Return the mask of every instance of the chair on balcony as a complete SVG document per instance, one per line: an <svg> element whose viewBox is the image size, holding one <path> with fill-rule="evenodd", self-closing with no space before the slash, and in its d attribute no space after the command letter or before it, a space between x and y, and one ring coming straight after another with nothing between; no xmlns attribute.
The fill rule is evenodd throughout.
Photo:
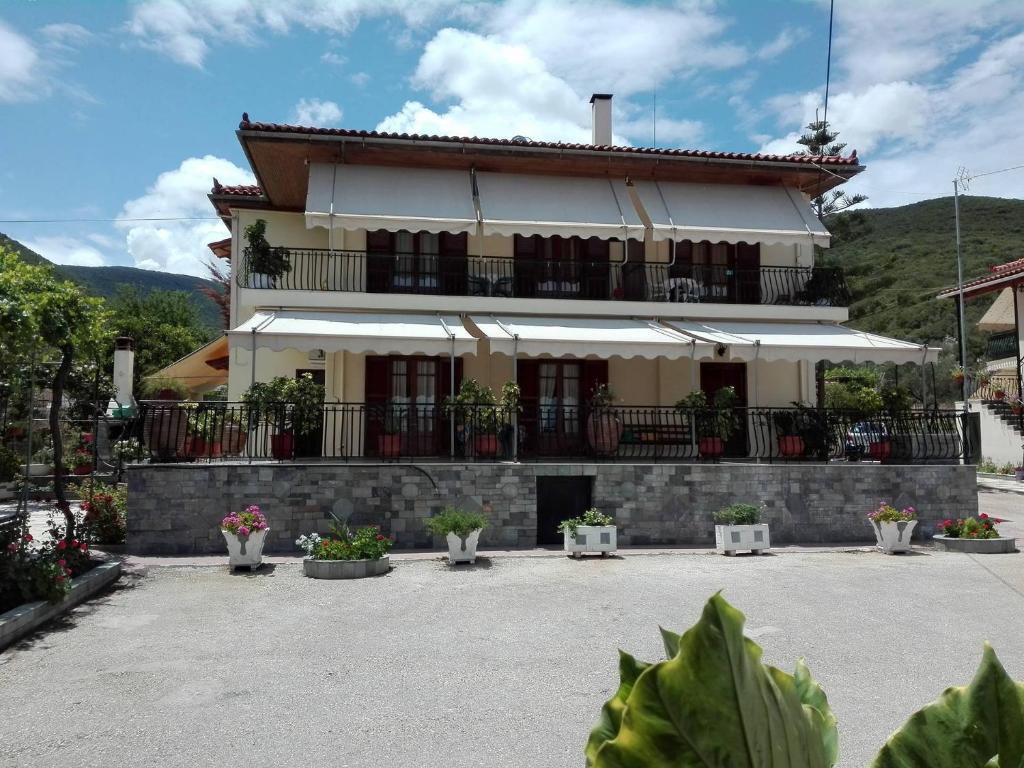
<svg viewBox="0 0 1024 768"><path fill-rule="evenodd" d="M695 279L683 277L670 277L664 281L665 291L668 301L675 303L700 302L707 294L705 287Z"/></svg>

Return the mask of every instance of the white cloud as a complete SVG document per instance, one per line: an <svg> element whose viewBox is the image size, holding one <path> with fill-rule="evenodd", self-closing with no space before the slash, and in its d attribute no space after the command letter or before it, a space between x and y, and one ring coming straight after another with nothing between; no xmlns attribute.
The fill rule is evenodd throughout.
<svg viewBox="0 0 1024 768"><path fill-rule="evenodd" d="M370 80L371 76L367 73L362 71L350 75L349 79L354 85L360 88L364 87Z"/></svg>
<svg viewBox="0 0 1024 768"><path fill-rule="evenodd" d="M395 14L409 26L418 26L457 4L457 0L421 0L415 3L402 0L293 0L275 3L258 0L144 0L133 7L126 29L142 45L163 54L180 63L201 68L212 45L223 43L238 45L256 45L265 33L286 34L293 27L344 35L351 33L363 18Z"/></svg>
<svg viewBox="0 0 1024 768"><path fill-rule="evenodd" d="M44 236L31 240L25 240L24 244L50 261L61 265L92 266L103 266L108 263L103 254L95 248L82 242L76 238L65 236Z"/></svg>
<svg viewBox="0 0 1024 768"><path fill-rule="evenodd" d="M125 232L127 250L139 268L202 276L206 274L203 265L209 255L206 243L225 238L225 228L219 220L206 220L214 215L207 197L215 176L225 185L255 184L253 174L225 159L209 155L185 159L178 168L160 174L144 195L124 203L116 227ZM130 221L130 219L179 218L179 221Z"/></svg>
<svg viewBox="0 0 1024 768"><path fill-rule="evenodd" d="M760 47L756 53L756 57L761 60L769 60L777 57L788 50L793 46L805 39L808 35L806 29L786 27L781 30L774 39Z"/></svg>
<svg viewBox="0 0 1024 768"><path fill-rule="evenodd" d="M340 122L343 113L338 104L332 101L302 98L293 109L291 120L294 124L305 126L325 127L335 125Z"/></svg>
<svg viewBox="0 0 1024 768"><path fill-rule="evenodd" d="M69 51L75 50L91 40L93 35L89 30L82 26L74 23L54 23L40 28L40 35L52 48Z"/></svg>
<svg viewBox="0 0 1024 768"><path fill-rule="evenodd" d="M49 89L43 72L44 64L35 45L27 38L20 34L0 20L0 103L7 102L29 101L48 94Z"/></svg>
<svg viewBox="0 0 1024 768"><path fill-rule="evenodd" d="M347 57L332 51L328 51L321 55L320 59L323 63L338 67L344 66L348 61Z"/></svg>

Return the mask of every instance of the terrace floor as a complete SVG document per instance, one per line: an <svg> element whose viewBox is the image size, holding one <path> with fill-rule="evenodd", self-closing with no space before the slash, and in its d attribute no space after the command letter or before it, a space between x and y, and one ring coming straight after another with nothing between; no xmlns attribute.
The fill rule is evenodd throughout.
<svg viewBox="0 0 1024 768"><path fill-rule="evenodd" d="M257 574L229 574L219 558L216 567L137 558L115 589L0 656L0 764L21 766L98 765L218 766L222 765L455 766L580 766L588 731L617 684L616 647L652 660L662 655L658 624L681 631L697 620L704 601L717 589L747 615L747 633L765 648L765 661L789 670L802 655L829 695L840 723L842 766L862 766L913 710L936 698L947 685L967 683L980 659L982 640L989 639L1012 676L1024 680L1024 636L1019 632L1024 599L1024 554L981 557L920 550L909 556L886 556L862 549L821 551L787 548L771 556L727 558L705 553L624 551L622 558L573 561L554 553L483 557L475 567L447 568L437 557L401 556L386 577L346 582L304 580L298 562L278 561ZM981 510L1009 519L1006 532L1024 537L1020 495L981 488Z"/></svg>

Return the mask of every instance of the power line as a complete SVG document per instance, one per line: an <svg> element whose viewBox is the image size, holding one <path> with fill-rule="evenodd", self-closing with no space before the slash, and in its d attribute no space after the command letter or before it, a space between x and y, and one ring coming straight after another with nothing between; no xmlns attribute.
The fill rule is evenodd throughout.
<svg viewBox="0 0 1024 768"><path fill-rule="evenodd" d="M160 222L183 221L220 221L220 217L152 217L122 218L75 218L53 219L0 219L0 224L26 224L49 223L107 223L130 222Z"/></svg>

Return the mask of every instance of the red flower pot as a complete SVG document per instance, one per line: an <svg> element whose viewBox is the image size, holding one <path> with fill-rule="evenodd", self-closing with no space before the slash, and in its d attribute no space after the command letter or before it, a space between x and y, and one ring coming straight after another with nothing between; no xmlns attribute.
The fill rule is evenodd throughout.
<svg viewBox="0 0 1024 768"><path fill-rule="evenodd" d="M88 464L86 465L81 465L73 467L73 473L78 476L82 476L90 474L93 470L93 464Z"/></svg>
<svg viewBox="0 0 1024 768"><path fill-rule="evenodd" d="M294 454L294 435L291 433L283 433L271 436L271 454L274 459L285 460L293 458Z"/></svg>
<svg viewBox="0 0 1024 768"><path fill-rule="evenodd" d="M724 452L725 445L723 439L719 437L703 437L699 439L699 451L702 456L711 457L721 456Z"/></svg>
<svg viewBox="0 0 1024 768"><path fill-rule="evenodd" d="M590 444L596 455L605 456L615 454L618 450L624 428L621 422L613 413L597 411L589 416L587 423L587 434Z"/></svg>
<svg viewBox="0 0 1024 768"><path fill-rule="evenodd" d="M1004 390L998 389L993 392L993 396L998 402L1004 399L1006 394Z"/></svg>
<svg viewBox="0 0 1024 768"><path fill-rule="evenodd" d="M398 458L401 454L402 436L396 434L392 435L382 435L378 436L378 455L383 458Z"/></svg>
<svg viewBox="0 0 1024 768"><path fill-rule="evenodd" d="M783 435L778 437L779 445L779 451L782 456L799 456L803 454L805 445L803 438L797 435Z"/></svg>
<svg viewBox="0 0 1024 768"><path fill-rule="evenodd" d="M474 446L476 454L481 457L492 458L497 455L499 448L499 440L497 435L493 434L485 434L481 435L477 435L474 440Z"/></svg>
<svg viewBox="0 0 1024 768"><path fill-rule="evenodd" d="M892 443L888 441L869 442L868 454L869 458L880 461L887 459L891 456L892 450Z"/></svg>
<svg viewBox="0 0 1024 768"><path fill-rule="evenodd" d="M1011 406L1011 411L1014 415L1019 416L1024 414L1024 406L1019 405Z"/></svg>

